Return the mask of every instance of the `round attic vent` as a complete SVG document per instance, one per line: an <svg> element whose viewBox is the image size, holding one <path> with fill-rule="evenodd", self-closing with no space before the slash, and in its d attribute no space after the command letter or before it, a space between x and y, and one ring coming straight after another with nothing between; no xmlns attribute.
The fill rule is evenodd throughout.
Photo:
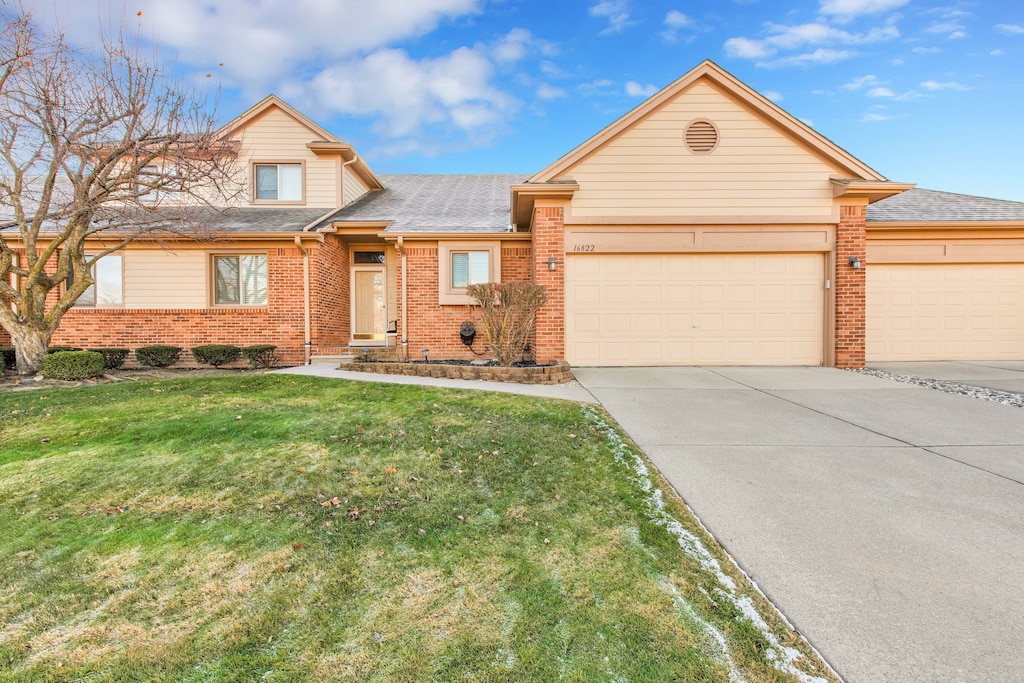
<svg viewBox="0 0 1024 683"><path fill-rule="evenodd" d="M685 143L689 151L696 154L705 154L709 153L715 149L719 140L719 135L717 130L711 122L703 120L695 120L686 129L684 137Z"/></svg>

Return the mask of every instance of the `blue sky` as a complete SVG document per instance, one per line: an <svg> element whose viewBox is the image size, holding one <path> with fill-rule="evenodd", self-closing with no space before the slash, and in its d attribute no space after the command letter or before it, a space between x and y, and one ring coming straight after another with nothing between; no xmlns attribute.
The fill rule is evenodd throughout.
<svg viewBox="0 0 1024 683"><path fill-rule="evenodd" d="M711 59L892 180L916 182L920 187L1024 201L1024 4L1018 0L935 2L920 0L719 0L711 3L624 0L272 0L98 0L36 0L37 18L64 25L74 41L94 42L98 22L121 21L159 45L161 58L182 76L220 88L218 114L225 121L273 91L358 149L378 173L535 173L703 60Z"/></svg>

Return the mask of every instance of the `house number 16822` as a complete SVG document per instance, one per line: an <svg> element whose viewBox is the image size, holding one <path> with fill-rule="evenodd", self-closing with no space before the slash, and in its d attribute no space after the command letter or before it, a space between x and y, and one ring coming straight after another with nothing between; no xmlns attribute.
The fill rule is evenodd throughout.
<svg viewBox="0 0 1024 683"><path fill-rule="evenodd" d="M595 252L595 244L578 244L573 246L573 252Z"/></svg>

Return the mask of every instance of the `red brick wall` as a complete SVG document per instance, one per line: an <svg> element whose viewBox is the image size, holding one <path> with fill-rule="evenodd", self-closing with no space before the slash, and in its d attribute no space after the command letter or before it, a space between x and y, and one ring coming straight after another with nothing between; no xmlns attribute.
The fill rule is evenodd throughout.
<svg viewBox="0 0 1024 683"><path fill-rule="evenodd" d="M348 344L350 340L351 313L350 308L350 273L348 248L340 239L332 235L327 235L323 244L310 253L312 332L313 347L334 347Z"/></svg>
<svg viewBox="0 0 1024 683"><path fill-rule="evenodd" d="M547 289L548 302L537 315L536 338L536 362L543 364L565 359L564 335L564 306L565 302L564 281L565 256L564 247L564 209L560 207L540 207L535 209L532 229L534 252L533 257L534 281ZM549 271L548 260L551 256L556 259L557 270Z"/></svg>
<svg viewBox="0 0 1024 683"><path fill-rule="evenodd" d="M869 266L865 259L866 235L866 206L840 206L840 220L837 228L835 261L836 265L835 282L836 311L835 328L835 366L839 368L864 368L865 360L866 287L866 271ZM860 269L852 269L848 263L851 256L856 256L863 262Z"/></svg>
<svg viewBox="0 0 1024 683"><path fill-rule="evenodd" d="M302 268L302 259L298 248L268 249L268 306L259 307L186 309L134 309L76 308L66 313L52 340L52 344L88 347L121 347L133 349L144 345L165 344L179 346L185 349L202 344L222 343L242 346L267 343L278 345L277 352L283 365L295 365L303 363L304 322ZM191 353L182 353L182 365L192 364Z"/></svg>
<svg viewBox="0 0 1024 683"><path fill-rule="evenodd" d="M474 359L480 357L489 357L489 350L482 336L479 332L472 349L483 356L477 355L462 343L459 334L460 324L466 320L475 320L474 307L466 305L440 305L438 301L438 251L436 247L406 247L407 268L409 280L407 293L408 305L408 346L409 360L422 360L422 349L429 349L430 358L441 359ZM531 281L531 249L527 247L503 247L501 259L501 281ZM402 285L399 263L398 281L400 309ZM402 315L400 310L398 315L400 328ZM399 343L403 337L400 329Z"/></svg>

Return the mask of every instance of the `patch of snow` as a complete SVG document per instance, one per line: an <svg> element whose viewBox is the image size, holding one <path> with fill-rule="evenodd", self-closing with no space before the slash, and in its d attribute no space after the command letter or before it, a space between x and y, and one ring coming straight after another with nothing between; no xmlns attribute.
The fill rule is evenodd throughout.
<svg viewBox="0 0 1024 683"><path fill-rule="evenodd" d="M778 638L757 610L751 597L738 594L736 581L722 570L721 565L697 536L688 530L667 511L661 489L654 485L649 468L641 455L625 443L617 431L611 428L591 406L582 406L583 413L596 429L604 434L617 461L631 468L634 474L634 483L646 493L651 521L663 527L677 539L680 549L699 564L702 569L714 577L720 586L714 590L738 609L765 638L771 646L766 652L766 657L777 670L792 675L802 683L828 683L825 679L805 673L796 666L796 661L803 656L797 649L782 646ZM719 644L730 670L730 681L736 683L745 680L735 666L724 634L697 614L693 608L673 586L665 582L679 606L692 618Z"/></svg>

